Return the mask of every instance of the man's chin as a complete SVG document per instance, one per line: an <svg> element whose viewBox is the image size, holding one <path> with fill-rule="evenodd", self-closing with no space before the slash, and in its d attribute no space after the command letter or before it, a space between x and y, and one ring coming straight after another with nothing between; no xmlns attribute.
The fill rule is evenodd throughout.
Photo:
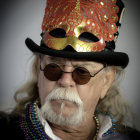
<svg viewBox="0 0 140 140"><path fill-rule="evenodd" d="M66 102L62 101L56 102L54 100L53 104L50 100L50 102L47 102L41 109L43 117L48 121L55 124L64 126L68 126L72 125L75 126L80 125L83 120L85 113L83 112L83 108L78 106L74 103L72 103L65 101ZM76 108L72 108L73 105Z"/></svg>

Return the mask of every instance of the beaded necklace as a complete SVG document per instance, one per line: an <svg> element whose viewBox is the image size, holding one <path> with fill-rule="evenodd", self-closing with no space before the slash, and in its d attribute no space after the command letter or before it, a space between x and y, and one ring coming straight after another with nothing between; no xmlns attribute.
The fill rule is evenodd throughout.
<svg viewBox="0 0 140 140"><path fill-rule="evenodd" d="M108 135L115 134L116 132L116 125L115 120L114 120L112 115L110 113L106 112L105 112L102 114L109 116L111 120L112 124L112 127L106 132L101 136L104 137Z"/></svg>
<svg viewBox="0 0 140 140"><path fill-rule="evenodd" d="M33 102L35 103L30 103L32 104L27 105L26 110L26 116L25 118L21 117L20 120L20 126L23 131L26 138L26 139L31 140L53 140L47 136L44 130L42 125L41 125L39 120L37 116L37 102Z"/></svg>
<svg viewBox="0 0 140 140"><path fill-rule="evenodd" d="M20 126L27 140L52 140L45 132L43 127L40 122L37 114L37 101L27 105L26 110L26 117L21 117L20 120ZM96 133L93 139L93 140L97 140L97 137L99 132L100 126L98 118L94 115L93 117L96 123ZM110 116L113 125L112 128L105 133L104 133L102 137L106 137L105 136L110 134L115 133L115 124L113 119L112 116ZM108 114L106 113L106 115L110 115Z"/></svg>
<svg viewBox="0 0 140 140"><path fill-rule="evenodd" d="M99 134L100 124L98 118L94 115L93 117L96 123L96 133L93 139L93 140L97 140L98 132Z"/></svg>
<svg viewBox="0 0 140 140"><path fill-rule="evenodd" d="M109 117L111 120L112 126L108 131L103 134L102 133L102 137L103 137L113 134L115 135L116 131L117 133L116 126L115 120L114 120L112 115L108 112L104 112L97 110L96 109L96 114L102 114Z"/></svg>

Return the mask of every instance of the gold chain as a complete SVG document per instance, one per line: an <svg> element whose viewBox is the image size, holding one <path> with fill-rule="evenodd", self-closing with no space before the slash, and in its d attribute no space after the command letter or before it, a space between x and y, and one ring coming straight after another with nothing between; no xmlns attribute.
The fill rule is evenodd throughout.
<svg viewBox="0 0 140 140"><path fill-rule="evenodd" d="M97 140L97 137L99 132L100 126L99 119L94 115L93 117L96 123L96 133L93 139L93 140Z"/></svg>

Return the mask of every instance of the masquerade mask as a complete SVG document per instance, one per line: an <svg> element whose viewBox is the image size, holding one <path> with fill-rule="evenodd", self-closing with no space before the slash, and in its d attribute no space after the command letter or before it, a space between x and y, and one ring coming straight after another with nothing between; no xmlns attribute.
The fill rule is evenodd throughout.
<svg viewBox="0 0 140 140"><path fill-rule="evenodd" d="M45 14L42 25L43 35L43 42L44 42L46 46L55 50L62 50L69 46L70 46L77 52L98 52L104 50L104 49L106 45L106 41L110 41L114 40L115 42L116 38L115 39L114 35L118 30L116 24L118 22L118 18L117 14L119 10L118 5L117 7L116 3L117 0L47 0L47 6L45 10ZM85 40L86 37L89 40Z"/></svg>
<svg viewBox="0 0 140 140"><path fill-rule="evenodd" d="M51 64L46 65L44 69L43 70L40 64L40 70L45 72L44 73L44 74L47 79L51 81L58 81L61 77L63 73L72 73L72 77L75 82L80 85L82 85L88 83L91 77L93 77L101 71L105 66L102 68L97 72L93 75L91 75L89 71L85 68L83 67L79 67L75 68L72 72L66 72L61 69L60 66L54 63L49 63Z"/></svg>

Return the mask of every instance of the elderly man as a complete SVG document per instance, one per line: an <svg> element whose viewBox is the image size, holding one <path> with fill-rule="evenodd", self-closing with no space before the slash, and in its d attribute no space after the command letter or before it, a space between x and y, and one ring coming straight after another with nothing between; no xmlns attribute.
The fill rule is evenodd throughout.
<svg viewBox="0 0 140 140"><path fill-rule="evenodd" d="M126 122L129 107L126 104L121 97L118 88L118 79L129 61L127 54L120 52L115 52L115 43L118 36L119 26L120 28L122 14L124 10L124 4L119 0L47 0L47 5L42 26L42 38L40 46L36 44L29 38L26 39L26 44L31 51L34 52L34 61L32 67L32 76L27 83L16 92L15 97L17 104L16 106L9 116L3 114L1 118L1 131L5 139L52 140L89 140L130 139L134 139L140 136L138 131L129 127L126 127L127 123ZM19 99L19 95L22 95Z"/></svg>

